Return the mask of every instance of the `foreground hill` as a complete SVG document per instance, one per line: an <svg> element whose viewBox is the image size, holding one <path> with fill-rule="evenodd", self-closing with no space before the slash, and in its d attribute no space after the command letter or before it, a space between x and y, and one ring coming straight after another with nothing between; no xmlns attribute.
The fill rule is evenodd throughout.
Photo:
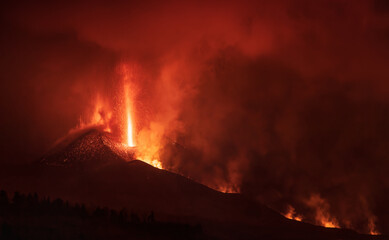
<svg viewBox="0 0 389 240"><path fill-rule="evenodd" d="M190 226L192 225L169 222L163 222L156 220L153 212L150 212L146 217L138 215L136 212L129 212L124 209L117 211L106 207L102 208L87 208L83 205L69 203L60 199L41 198L36 193L27 195L16 192L14 195L9 197L5 191L0 191L0 239L11 240L30 239L44 240L48 239L63 240L92 239L96 240L119 239L208 239L203 233L200 225Z"/></svg>
<svg viewBox="0 0 389 240"><path fill-rule="evenodd" d="M114 141L108 134L92 129L75 134L63 140L49 152L37 163L26 166L4 169L1 173L1 188L26 192L37 192L41 195L82 203L89 207L106 206L116 209L124 208L143 214L147 214L153 211L160 221L182 223L195 225L201 223L204 235L218 239L375 239L386 239L381 236L374 236L361 235L349 230L329 229L289 220L265 206L258 203L239 194L221 193L182 176L168 171L158 169L138 160L133 160L133 154Z"/></svg>

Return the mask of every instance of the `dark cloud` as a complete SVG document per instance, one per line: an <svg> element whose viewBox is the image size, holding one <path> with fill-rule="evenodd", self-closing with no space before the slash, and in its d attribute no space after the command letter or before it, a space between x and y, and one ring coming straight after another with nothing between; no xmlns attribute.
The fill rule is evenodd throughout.
<svg viewBox="0 0 389 240"><path fill-rule="evenodd" d="M2 150L6 155L4 161L14 161L21 158L35 159L59 136L67 133L69 129L77 125L78 120L84 110L84 106L91 104L91 98L96 90L102 88L111 77L113 67L115 63L115 54L100 47L94 43L78 40L74 32L55 32L40 34L30 31L22 26L3 20L2 25L1 50L2 54L1 63L1 79L2 139Z"/></svg>

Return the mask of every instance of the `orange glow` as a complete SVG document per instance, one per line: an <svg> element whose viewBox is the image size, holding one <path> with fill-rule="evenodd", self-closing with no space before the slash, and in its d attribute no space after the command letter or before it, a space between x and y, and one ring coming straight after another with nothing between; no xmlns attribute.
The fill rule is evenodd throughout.
<svg viewBox="0 0 389 240"><path fill-rule="evenodd" d="M369 234L374 235L378 235L382 234L378 231L377 231L375 223L376 219L374 216L372 217L370 217L369 220L368 224L369 230Z"/></svg>
<svg viewBox="0 0 389 240"><path fill-rule="evenodd" d="M130 69L129 65L125 64L121 64L120 68L123 80L124 96L124 109L125 119L124 117L125 125L125 129L122 130L125 135L123 139L128 147L135 147L135 158L142 161L147 163L157 168L162 169L162 165L159 159L159 151L161 148L161 141L163 133L161 129L152 124L150 126L151 129L146 128L142 129L138 132L136 132L135 124L134 119L134 109L133 100L135 96L136 92L134 89L136 87L133 82L134 78L135 78L133 69Z"/></svg>
<svg viewBox="0 0 389 240"><path fill-rule="evenodd" d="M320 220L322 225L323 226L327 228L339 228L339 225L335 222L331 220L329 220L325 218L324 218Z"/></svg>
<svg viewBox="0 0 389 240"><path fill-rule="evenodd" d="M238 191L235 187L227 185L227 184L223 185L219 185L214 188L216 190L220 192L227 193L239 193L239 189Z"/></svg>
<svg viewBox="0 0 389 240"><path fill-rule="evenodd" d="M162 169L162 164L159 159L159 153L162 146L161 141L163 134L163 130L161 125L152 122L149 126L142 129L137 135L137 139L136 158L145 162L157 168Z"/></svg>
<svg viewBox="0 0 389 240"><path fill-rule="evenodd" d="M296 216L295 215L294 220L298 221L302 221L302 217L300 216Z"/></svg>
<svg viewBox="0 0 389 240"><path fill-rule="evenodd" d="M296 214L294 207L293 208L290 204L288 207L287 213L283 215L285 216L285 217L289 219L298 221L302 221L302 216Z"/></svg>
<svg viewBox="0 0 389 240"><path fill-rule="evenodd" d="M131 159L132 161L134 156L135 158L162 170L162 164L160 160L159 153L162 147L161 141L162 141L164 134L164 129L163 125L152 122L145 126L137 132L136 126L134 106L134 99L136 95L136 85L134 85L134 71L126 64L121 64L118 69L122 80L120 87L118 96L120 96L121 100L118 108L113 107L108 100L103 98L97 94L90 107L86 113L81 117L77 128L71 130L77 130L95 126L100 127L106 132L118 131L120 132L113 132L114 135L120 136L121 140L121 145L127 148L131 148L131 152L135 154ZM116 124L120 125L117 129Z"/></svg>
<svg viewBox="0 0 389 240"><path fill-rule="evenodd" d="M333 217L330 216L330 207L328 203L325 199L321 198L319 194L313 194L307 202L307 205L316 210L316 217L315 215L316 224L329 228L338 228L340 227L337 220Z"/></svg>
<svg viewBox="0 0 389 240"><path fill-rule="evenodd" d="M80 117L78 127L74 130L88 128L86 127L100 126L104 127L104 131L107 132L111 132L111 129L109 124L111 120L113 114L108 103L102 99L100 95L96 95L96 96L92 104L93 104L92 112L88 112L82 117Z"/></svg>

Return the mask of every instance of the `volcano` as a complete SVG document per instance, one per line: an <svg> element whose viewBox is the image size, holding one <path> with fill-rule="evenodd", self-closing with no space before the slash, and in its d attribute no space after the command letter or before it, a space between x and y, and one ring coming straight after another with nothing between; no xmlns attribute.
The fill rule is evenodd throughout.
<svg viewBox="0 0 389 240"><path fill-rule="evenodd" d="M51 166L72 167L88 167L97 166L114 162L121 162L124 160L135 160L133 148L130 148L120 143L109 134L98 129L85 129L73 133L63 139L60 139L56 145L51 149L41 158L40 162L45 165Z"/></svg>
<svg viewBox="0 0 389 240"><path fill-rule="evenodd" d="M134 211L147 213L151 211L162 221L174 221L202 225L206 234L212 238L221 239L387 239L382 236L374 236L362 235L350 230L320 227L287 219L271 209L255 201L240 194L222 193L175 173L159 169L134 158L134 149L127 147L116 141L114 137L109 134L98 129L87 129L71 134L60 141L38 161L24 168L20 167L7 169L7 174L2 171L1 188L29 192L33 191L46 196L63 198L70 201L83 203L87 206L108 206L115 209L127 208Z"/></svg>

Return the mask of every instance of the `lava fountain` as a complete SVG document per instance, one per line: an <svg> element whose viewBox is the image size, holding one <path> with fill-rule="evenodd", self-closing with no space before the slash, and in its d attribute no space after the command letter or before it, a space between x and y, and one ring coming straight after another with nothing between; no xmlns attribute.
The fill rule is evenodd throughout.
<svg viewBox="0 0 389 240"><path fill-rule="evenodd" d="M130 147L135 147L134 132L134 127L132 119L132 113L131 115L132 109L129 92L129 88L130 88L128 84L125 84L124 88L125 96L125 109L127 120L126 118L127 124L126 123L127 127L126 129L128 131L126 132L127 138L126 137L127 143L127 145Z"/></svg>
<svg viewBox="0 0 389 240"><path fill-rule="evenodd" d="M120 68L123 80L122 85L124 90L122 113L123 124L122 131L122 136L123 142L128 148L132 148L131 151L134 151L136 159L138 159L151 165L157 168L162 169L162 165L160 161L158 156L158 152L160 148L158 139L152 136L156 135L151 131L141 131L141 133L137 132L136 125L134 119L134 106L133 101L136 95L136 86L133 81L134 79L134 69L129 69L129 65L123 64ZM147 133L147 136L144 134Z"/></svg>

